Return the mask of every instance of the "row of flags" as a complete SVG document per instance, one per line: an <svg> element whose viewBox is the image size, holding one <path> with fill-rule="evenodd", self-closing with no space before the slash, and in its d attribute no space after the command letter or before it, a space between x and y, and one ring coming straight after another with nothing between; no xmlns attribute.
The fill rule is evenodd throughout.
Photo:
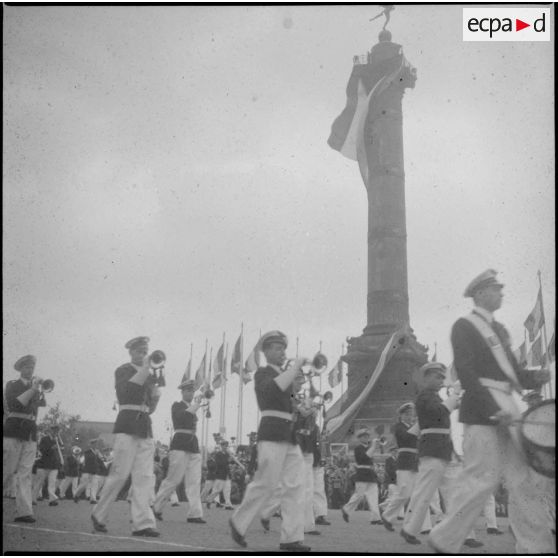
<svg viewBox="0 0 558 558"><path fill-rule="evenodd" d="M199 365L194 374L195 389L199 390L202 386L211 387L215 390L221 388L227 380L227 348L224 340L212 362L207 355L207 348ZM241 333L234 346L230 361L230 372L239 375L244 386L252 380L252 376L262 363L262 352L258 342L253 348L242 366L243 333ZM328 384L333 388L342 383L343 373L343 362L340 357L328 374ZM185 378L192 378L192 359L190 358L184 374Z"/></svg>
<svg viewBox="0 0 558 558"><path fill-rule="evenodd" d="M515 352L515 355L519 363L525 366L543 366L556 359L555 350L555 330L547 347L544 346L543 339L543 334L545 323L545 318L542 299L542 288L539 287L536 303L523 324L527 334L524 340Z"/></svg>

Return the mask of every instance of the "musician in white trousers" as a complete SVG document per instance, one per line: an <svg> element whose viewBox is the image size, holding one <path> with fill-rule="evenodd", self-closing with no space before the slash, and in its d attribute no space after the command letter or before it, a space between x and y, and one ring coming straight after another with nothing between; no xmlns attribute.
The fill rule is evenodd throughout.
<svg viewBox="0 0 558 558"><path fill-rule="evenodd" d="M454 365L464 393L461 403L460 419L464 424L464 469L457 480L458 488L447 517L434 528L430 535L430 543L436 551L445 554L457 554L489 497L496 489L501 475L504 474L509 492L509 518L516 540L516 552L520 554L542 554L555 552L553 537L545 522L545 511L541 503L541 496L530 479L531 475L525 457L516 444L516 422L520 416L512 396L512 389L536 389L549 380L548 371L523 369L518 364L511 350L509 336L505 328L494 319L493 313L500 308L502 301L502 284L498 281L494 270L488 270L473 280L465 290L465 296L473 298L474 306L472 313L458 320L452 328L451 339L454 355Z"/></svg>
<svg viewBox="0 0 558 558"><path fill-rule="evenodd" d="M200 494L202 461L196 431L198 419L197 412L203 402L200 394L194 398L195 390L195 381L184 376L179 386L182 396L182 401L173 403L171 410L174 432L168 456L169 464L167 475L162 481L154 501L153 510L156 517L162 520L162 509L171 496L176 494L176 488L183 480L188 501L188 510L186 519L188 523L204 523Z"/></svg>
<svg viewBox="0 0 558 558"><path fill-rule="evenodd" d="M325 490L325 476L323 464L321 457L320 439L318 438L314 448L313 461L313 467L312 471L313 475L313 509L316 525L328 525L332 524L327 520L328 506Z"/></svg>
<svg viewBox="0 0 558 558"><path fill-rule="evenodd" d="M292 389L293 380L307 360L298 358L285 372L281 368L286 359L285 351L287 344L287 338L282 332L274 331L264 335L259 344L265 355L268 365L257 370L254 377L256 396L261 415L258 433L258 465L253 481L248 484L243 500L232 516L230 522L232 539L243 548L247 546L245 535L252 521L259 513L273 493L280 481L284 485L281 503L282 519L280 549L297 552L308 552L311 548L303 544L304 536L304 495L303 484L300 472L303 467L303 459L301 450L294 439Z"/></svg>
<svg viewBox="0 0 558 558"><path fill-rule="evenodd" d="M39 442L39 447L40 457L37 463L37 471L33 493L33 500L36 501L42 495L42 491L45 480L47 480L48 497L50 506L54 506L58 505L58 498L55 493L58 473L62 466L61 461L62 457L57 438L58 434L58 426L51 426Z"/></svg>
<svg viewBox="0 0 558 558"><path fill-rule="evenodd" d="M161 534L155 529L156 525L154 514L150 506L155 480L153 468L155 449L152 434L150 414L155 410L160 396L149 367L148 348L149 337L137 337L126 343L125 348L129 350L132 361L119 367L115 372L116 393L119 405L119 411L114 428L113 462L100 498L91 515L94 531L107 532L106 522L110 506L114 502L130 473L132 477L132 486L131 511L134 536L157 537Z"/></svg>

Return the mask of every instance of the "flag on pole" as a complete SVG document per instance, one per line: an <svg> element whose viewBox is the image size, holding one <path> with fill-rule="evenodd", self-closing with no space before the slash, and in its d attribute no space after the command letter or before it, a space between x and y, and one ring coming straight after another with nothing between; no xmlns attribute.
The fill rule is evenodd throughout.
<svg viewBox="0 0 558 558"><path fill-rule="evenodd" d="M194 389L197 390L203 385L206 379L205 372L206 367L207 353L205 353L199 366L196 372L195 377Z"/></svg>
<svg viewBox="0 0 558 558"><path fill-rule="evenodd" d="M540 287L537 298L535 306L525 321L524 325L527 330L529 334L529 340L532 344L545 321L544 318L544 313L542 303L542 293Z"/></svg>
<svg viewBox="0 0 558 558"><path fill-rule="evenodd" d="M549 342L547 354L548 356L548 361L551 362L556 360L555 349L555 332L553 332L550 342Z"/></svg>
<svg viewBox="0 0 558 558"><path fill-rule="evenodd" d="M341 383L342 379L343 368L341 359L338 359L335 365L328 374L328 381L331 388L333 388Z"/></svg>
<svg viewBox="0 0 558 558"><path fill-rule="evenodd" d="M241 353L242 333L237 340L234 346L233 353L231 359L231 372L236 374L240 374L241 368Z"/></svg>
<svg viewBox="0 0 558 558"><path fill-rule="evenodd" d="M217 389L222 386L225 380L225 367L224 346L224 342L218 350L217 354L215 358L213 367L214 371L214 377L212 383L213 389Z"/></svg>
<svg viewBox="0 0 558 558"><path fill-rule="evenodd" d="M542 366L543 364L542 338L543 337L539 336L532 345L530 351L530 362L532 366Z"/></svg>
<svg viewBox="0 0 558 558"><path fill-rule="evenodd" d="M249 355L245 362L245 372L254 373L260 367L261 359L261 352L259 348L259 343L257 343Z"/></svg>

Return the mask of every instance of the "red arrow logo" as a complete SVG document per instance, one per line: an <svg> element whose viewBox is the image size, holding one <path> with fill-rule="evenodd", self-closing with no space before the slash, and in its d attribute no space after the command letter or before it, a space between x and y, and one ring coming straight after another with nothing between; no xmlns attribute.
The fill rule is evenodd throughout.
<svg viewBox="0 0 558 558"><path fill-rule="evenodd" d="M519 31L528 27L530 27L530 24L526 23L525 22L521 20L516 18L516 31Z"/></svg>

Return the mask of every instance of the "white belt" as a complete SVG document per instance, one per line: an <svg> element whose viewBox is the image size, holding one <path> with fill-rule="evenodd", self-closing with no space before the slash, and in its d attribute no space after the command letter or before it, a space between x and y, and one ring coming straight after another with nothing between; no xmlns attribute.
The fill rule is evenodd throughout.
<svg viewBox="0 0 558 558"><path fill-rule="evenodd" d="M479 378L479 383L485 387L495 389L503 392L509 395L512 393L512 388L510 383L506 381L501 381L495 380L488 378Z"/></svg>
<svg viewBox="0 0 558 558"><path fill-rule="evenodd" d="M30 420L34 421L36 417L32 414L28 414L16 412L9 412L7 416L7 418L18 418Z"/></svg>
<svg viewBox="0 0 558 558"><path fill-rule="evenodd" d="M176 433L193 434L195 434L195 430L189 429L176 429L175 428L174 433Z"/></svg>
<svg viewBox="0 0 558 558"><path fill-rule="evenodd" d="M150 408L146 405L122 404L124 405L119 405L119 410L129 410L143 412L148 412Z"/></svg>
<svg viewBox="0 0 558 558"><path fill-rule="evenodd" d="M373 469L373 466L371 465L356 465L356 468L359 469Z"/></svg>
<svg viewBox="0 0 558 558"><path fill-rule="evenodd" d="M405 452L414 453L418 453L418 451L417 449L409 448L399 448L399 452Z"/></svg>
<svg viewBox="0 0 558 558"><path fill-rule="evenodd" d="M286 420L293 421L293 415L294 414L281 411L269 410L265 410L261 412L261 417L274 417L281 418Z"/></svg>
<svg viewBox="0 0 558 558"><path fill-rule="evenodd" d="M421 435L426 434L450 434L450 429L448 428L429 428L425 429L421 429L420 433Z"/></svg>

